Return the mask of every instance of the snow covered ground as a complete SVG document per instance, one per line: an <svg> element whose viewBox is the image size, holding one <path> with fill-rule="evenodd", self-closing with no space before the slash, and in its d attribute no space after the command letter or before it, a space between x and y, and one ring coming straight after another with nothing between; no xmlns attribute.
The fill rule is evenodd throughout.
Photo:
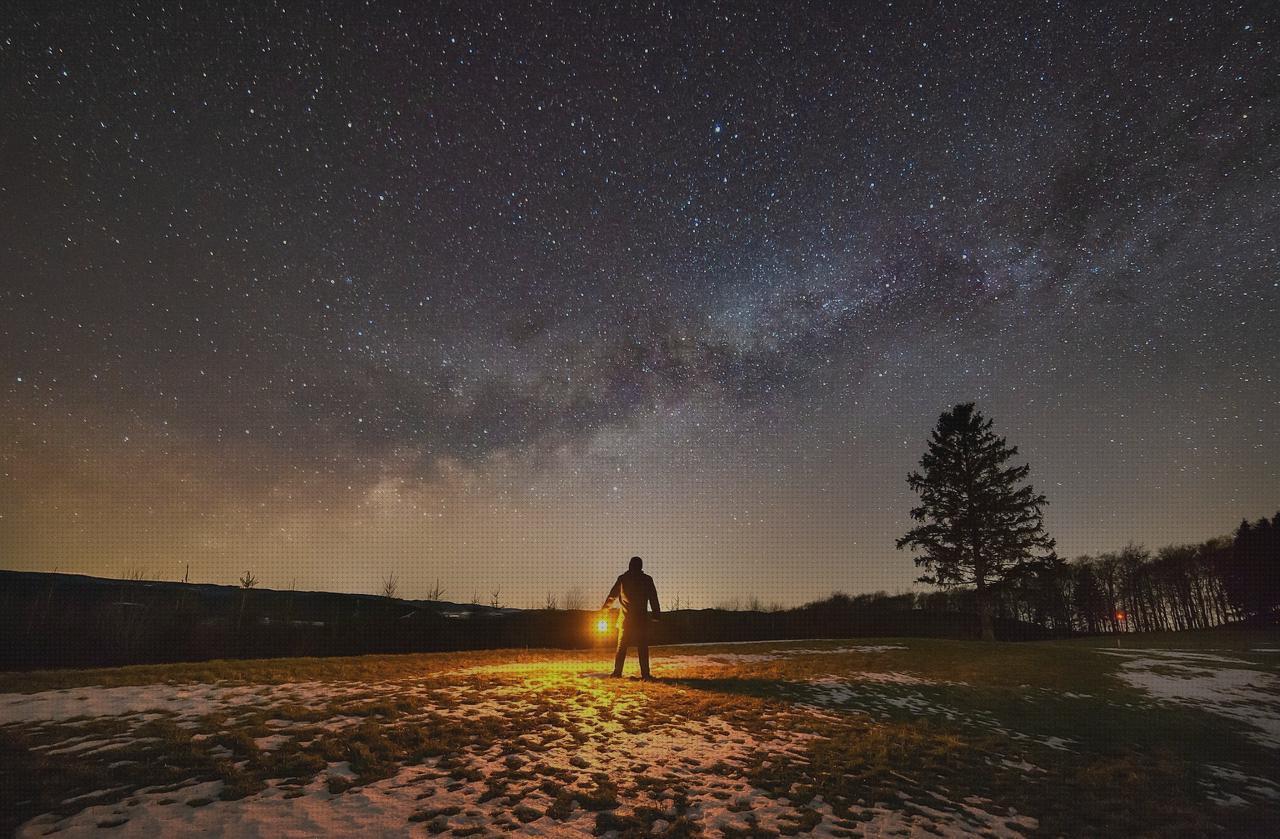
<svg viewBox="0 0 1280 839"><path fill-rule="evenodd" d="M225 715L228 726L253 714L266 725L250 742L262 753L290 748L293 737L314 738L317 731L355 731L362 719L339 709L368 699L440 701L427 710L434 717L464 722L528 715L531 721L518 743L482 740L452 754L398 767L391 775L362 784L348 763L335 760L307 780L269 779L261 790L235 800L222 800L225 782L194 778L187 784L92 790L64 803L64 812L40 815L20 827L19 836L96 834L108 826L116 836L145 836L211 833L234 836L403 835L408 826L466 836L498 831L515 836L597 835L640 826L657 834L695 824L712 835L754 831L846 835L855 826L866 835L902 834L1011 836L1036 827L1036 820L975 796L956 801L940 790L905 792L895 801L868 801L839 816L820 795L802 805L755 785L753 775L764 761L784 761L794 767L808 763L806 746L818 736L797 723L813 712L801 707L765 712L751 723L714 714L653 713L646 693L600 679L601 659L572 659L538 664L516 663L466 668L450 674L458 683L453 689L411 678L375 684L314 681L262 686L204 684L74 688L26 695L0 695L0 726L20 725L49 736L37 748L44 753L92 755L139 745L138 728L153 720L167 720L196 731L195 743L220 736L200 729L210 715ZM665 675L851 652L875 653L902 647L870 645L781 649L755 653L684 653L655 660L655 671ZM272 708L335 709L331 717L301 721L269 717ZM919 680L902 674L867 674L869 679L914 684ZM532 721L554 696L554 723ZM122 725L102 734L94 724L108 718ZM210 754L232 760L233 749L218 744Z"/></svg>
<svg viewBox="0 0 1280 839"><path fill-rule="evenodd" d="M973 698L985 687L979 678L931 675L906 645L778 642L743 650L727 645L689 645L654 656L658 684L608 679L608 653L482 664L451 660L450 668L369 681L310 679L278 684L157 684L0 694L0 735L23 739L30 753L56 765L95 767L96 772L30 814L17 836L172 835L280 836L433 834L539 836L637 835L1016 836L1037 830L1041 813L1021 810L999 792L1052 774L1056 759L1089 760L1077 730L1025 729ZM1266 748L1280 747L1280 686L1274 673L1244 655L1144 650L1103 650L1119 659L1119 675L1128 688L1164 701L1197 707L1241 723ZM1206 767L1198 780L1208 802L1239 812L1280 798L1280 783L1266 771L1224 760ZM1095 693L1022 686L1008 689L1011 703L1104 706ZM743 694L716 688L726 678L753 686ZM973 779L974 765L992 774L986 782ZM834 774L847 780L822 787Z"/></svg>

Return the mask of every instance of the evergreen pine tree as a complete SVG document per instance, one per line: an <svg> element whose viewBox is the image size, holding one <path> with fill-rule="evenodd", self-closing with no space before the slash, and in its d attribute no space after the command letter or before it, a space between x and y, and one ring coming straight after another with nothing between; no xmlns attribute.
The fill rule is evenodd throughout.
<svg viewBox="0 0 1280 839"><path fill-rule="evenodd" d="M1030 465L1006 465L1019 451L990 430L993 423L974 409L973 403L965 403L941 415L920 464L922 471L908 474L908 485L920 495L920 505L911 510L912 520L921 523L896 541L898 549L909 547L918 552L914 562L926 570L918 581L946 587L974 586L983 640L994 640L992 586L1034 563L1059 562L1053 550L1055 542L1044 532L1041 509L1048 501L1028 484L1020 486L1029 473Z"/></svg>

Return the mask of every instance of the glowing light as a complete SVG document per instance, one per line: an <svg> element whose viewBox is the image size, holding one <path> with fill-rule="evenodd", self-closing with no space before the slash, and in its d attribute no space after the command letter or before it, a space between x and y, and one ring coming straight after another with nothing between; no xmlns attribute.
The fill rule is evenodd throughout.
<svg viewBox="0 0 1280 839"><path fill-rule="evenodd" d="M604 619L600 619L596 625L598 632L602 633L606 633L608 630L608 621Z"/></svg>

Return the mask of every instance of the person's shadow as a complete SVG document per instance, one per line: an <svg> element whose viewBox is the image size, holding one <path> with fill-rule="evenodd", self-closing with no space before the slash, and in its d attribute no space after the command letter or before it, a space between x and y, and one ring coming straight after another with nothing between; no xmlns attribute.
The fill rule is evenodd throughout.
<svg viewBox="0 0 1280 839"><path fill-rule="evenodd" d="M750 696L758 698L777 699L787 695L787 690L793 683L778 680L747 677L735 677L729 676L712 678L704 677L665 677L661 680L664 684L672 686L681 686L702 692Z"/></svg>
<svg viewBox="0 0 1280 839"><path fill-rule="evenodd" d="M750 696L758 698L775 699L788 695L787 688L792 686L789 682L758 678L725 676L717 678L664 676L651 680L664 685L683 687L702 692ZM585 678L607 680L613 680L611 672L606 671L579 674ZM639 682L644 681L637 674L616 679L621 682Z"/></svg>

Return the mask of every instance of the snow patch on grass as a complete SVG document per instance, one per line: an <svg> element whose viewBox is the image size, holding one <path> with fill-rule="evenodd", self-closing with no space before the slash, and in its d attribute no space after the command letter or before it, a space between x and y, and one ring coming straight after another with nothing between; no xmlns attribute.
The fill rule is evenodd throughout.
<svg viewBox="0 0 1280 839"><path fill-rule="evenodd" d="M1242 660L1190 652L1161 650L1102 650L1106 654L1125 657L1119 675L1126 684L1144 691L1157 699L1197 708L1246 724L1252 740L1272 748L1280 748L1280 677L1268 672L1219 665L1250 664Z"/></svg>
<svg viewBox="0 0 1280 839"><path fill-rule="evenodd" d="M1280 801L1280 787L1268 779L1250 775L1233 768L1212 764L1205 765L1211 777L1202 781L1209 795L1210 799L1223 806L1242 806L1249 803L1248 798L1260 799L1270 801Z"/></svg>
<svg viewBox="0 0 1280 839"><path fill-rule="evenodd" d="M806 695L800 706L810 708L851 710L882 718L900 718L905 715L916 718L931 717L960 725L979 728L1006 736L1013 740L1032 742L1060 751L1072 751L1076 741L1071 738L1047 735L1037 736L1011 730L991 714L976 710L964 710L946 704L912 687L952 686L967 687L963 682L933 682L906 674L886 673L858 673L851 675L830 675L809 680L805 683Z"/></svg>
<svg viewBox="0 0 1280 839"><path fill-rule="evenodd" d="M159 684L115 687L82 687L28 694L0 694L0 725L46 721L64 721L78 717L128 716L153 712L185 718L199 717L217 711L225 711L291 700L299 696L313 698L318 695L337 696L341 691L331 684L287 684L275 686L231 686L194 683L181 685Z"/></svg>

